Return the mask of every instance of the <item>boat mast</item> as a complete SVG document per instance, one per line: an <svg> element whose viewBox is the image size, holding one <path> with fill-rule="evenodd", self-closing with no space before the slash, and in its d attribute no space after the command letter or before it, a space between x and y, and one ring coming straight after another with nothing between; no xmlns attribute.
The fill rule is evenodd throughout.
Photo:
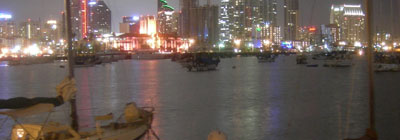
<svg viewBox="0 0 400 140"><path fill-rule="evenodd" d="M65 13L66 28L68 51L68 55L69 77L72 78L74 77L74 68L73 70L74 64L73 56L72 39L72 33L71 28L72 30L71 23L71 11L70 7L71 5L71 1L69 0L65 0L65 8L66 12ZM74 96L70 101L71 107L71 116L70 116L72 119L71 126L74 130L78 132L79 126L78 121L78 117L76 109L76 100Z"/></svg>
<svg viewBox="0 0 400 140"><path fill-rule="evenodd" d="M373 56L374 52L373 37L374 36L373 31L373 10L372 6L373 4L373 0L365 0L366 10L367 16L366 14L367 21L366 25L367 27L367 31L368 51L367 50L368 56L368 64L369 84L369 127L372 131L376 132L375 121L375 111L374 87L373 67Z"/></svg>

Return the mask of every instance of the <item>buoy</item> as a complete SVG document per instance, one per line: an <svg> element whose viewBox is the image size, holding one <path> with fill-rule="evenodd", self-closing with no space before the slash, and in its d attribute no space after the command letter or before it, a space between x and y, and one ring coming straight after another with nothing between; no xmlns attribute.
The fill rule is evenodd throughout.
<svg viewBox="0 0 400 140"><path fill-rule="evenodd" d="M212 131L208 136L208 140L227 140L227 138L223 132L219 131Z"/></svg>

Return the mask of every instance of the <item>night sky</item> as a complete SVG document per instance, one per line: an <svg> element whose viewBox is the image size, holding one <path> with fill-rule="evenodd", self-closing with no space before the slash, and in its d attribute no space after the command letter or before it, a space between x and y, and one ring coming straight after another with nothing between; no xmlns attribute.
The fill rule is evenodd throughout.
<svg viewBox="0 0 400 140"><path fill-rule="evenodd" d="M60 17L59 13L63 10L63 0L0 0L0 11L13 14L15 21L22 21L28 19L28 18L37 19L41 18L43 20L51 18L58 18ZM157 0L105 0L106 4L110 7L113 15L113 31L118 31L118 23L122 20L121 16L144 15L155 15L156 13ZM329 17L330 7L332 3L339 4L344 2L349 3L356 3L361 1L359 0L300 0L301 16L300 21L300 25L316 25L329 23ZM392 31L394 27L391 23L400 23L398 18L400 2L397 0L375 0L374 8L378 8L374 10L376 21L383 21L379 23L386 26L375 27L380 30ZM179 10L179 0L167 0L169 4ZM279 13L282 13L282 8L283 0L278 0L280 5ZM279 14L279 24L283 24L283 15ZM212 0L214 4L219 4L218 0ZM396 11L392 12L390 7L392 5ZM394 31L400 32L400 30L397 26ZM391 17L396 17L396 19L390 18ZM391 12L394 16L391 16ZM313 6L314 1L315 5Z"/></svg>

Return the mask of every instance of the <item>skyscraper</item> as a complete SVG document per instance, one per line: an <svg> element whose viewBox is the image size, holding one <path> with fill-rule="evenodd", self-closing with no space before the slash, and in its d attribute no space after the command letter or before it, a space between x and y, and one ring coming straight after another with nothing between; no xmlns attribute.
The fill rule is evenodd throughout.
<svg viewBox="0 0 400 140"><path fill-rule="evenodd" d="M292 41L297 39L297 33L299 14L299 1L297 0L285 0L284 3L284 39Z"/></svg>
<svg viewBox="0 0 400 140"><path fill-rule="evenodd" d="M180 0L180 6L181 8L179 20L179 27L180 25L179 32L178 30L180 36L185 37L189 37L191 33L191 27L190 23L192 23L193 22L195 17L191 17L190 15L192 15L190 9L198 7L199 3L198 4L198 0Z"/></svg>
<svg viewBox="0 0 400 140"><path fill-rule="evenodd" d="M157 32L163 34L177 34L177 25L178 19L177 12L176 14L173 7L168 5L167 1L163 0L157 0L158 2L157 24Z"/></svg>
<svg viewBox="0 0 400 140"><path fill-rule="evenodd" d="M267 38L273 40L273 35L277 35L274 32L277 25L277 0L222 0L220 7L220 18L219 23L221 31L220 38L222 42L232 41L235 39L248 40L246 41L258 40Z"/></svg>
<svg viewBox="0 0 400 140"><path fill-rule="evenodd" d="M111 11L103 0L100 0L96 2L98 3L93 3L93 2L89 4L90 6L90 14L89 28L89 32L97 35L98 34L107 34L111 33Z"/></svg>
<svg viewBox="0 0 400 140"><path fill-rule="evenodd" d="M81 7L81 0L71 0L71 23L73 38L76 39L80 39L82 37L81 34L82 25L81 22L81 17L80 13Z"/></svg>
<svg viewBox="0 0 400 140"><path fill-rule="evenodd" d="M364 41L364 37L365 21L365 15L361 7L361 5L349 5L345 4L343 5L332 5L331 10L331 15L330 20L331 24L333 24L337 25L340 29L340 33L339 38L344 41L346 41L351 44Z"/></svg>

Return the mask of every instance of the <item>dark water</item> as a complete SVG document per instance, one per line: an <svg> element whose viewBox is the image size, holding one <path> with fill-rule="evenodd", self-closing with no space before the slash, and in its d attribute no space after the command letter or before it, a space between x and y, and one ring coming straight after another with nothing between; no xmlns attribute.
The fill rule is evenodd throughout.
<svg viewBox="0 0 400 140"><path fill-rule="evenodd" d="M94 126L93 116L106 114L112 112L118 116L126 103L134 101L141 106L152 106L156 108L155 120L153 127L162 140L205 140L210 131L218 129L226 133L230 140L290 140L294 139L309 140L338 140L347 137L355 138L363 135L368 125L368 91L366 65L362 58L355 58L355 67L347 68L309 68L295 64L295 57L279 57L276 63L258 63L254 57L242 58L223 59L217 71L205 72L188 72L178 64L168 60L154 61L125 61L88 68L76 69L76 78L78 82L78 103L80 122L82 128ZM20 96L29 97L43 96L48 97L56 96L54 88L65 76L66 69L59 68L60 63L10 67L0 67L0 98L8 98ZM387 140L400 140L400 73L383 73L375 75L376 89L376 108L377 128L380 139ZM51 121L69 122L69 104L55 110L49 117ZM1 139L8 139L13 121L0 116L1 134ZM20 122L43 123L48 114L18 119ZM231 68L236 65L236 69Z"/></svg>

